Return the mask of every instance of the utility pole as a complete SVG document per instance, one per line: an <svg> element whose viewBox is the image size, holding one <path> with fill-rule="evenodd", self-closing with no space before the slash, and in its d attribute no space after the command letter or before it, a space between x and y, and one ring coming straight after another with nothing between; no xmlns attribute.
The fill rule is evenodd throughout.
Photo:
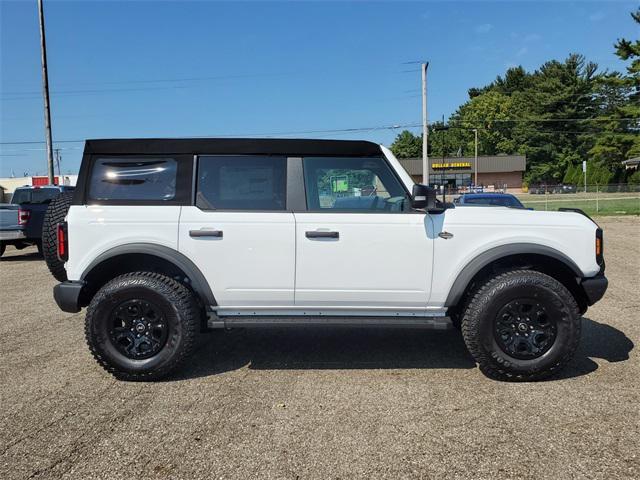
<svg viewBox="0 0 640 480"><path fill-rule="evenodd" d="M429 64L428 62L422 64L422 112L423 134L422 144L423 148L423 184L429 185L429 170L428 147L428 127L427 104L427 71Z"/></svg>
<svg viewBox="0 0 640 480"><path fill-rule="evenodd" d="M55 152L55 157L58 174L58 175L61 179L60 157L60 149L58 148L54 150Z"/></svg>
<svg viewBox="0 0 640 480"><path fill-rule="evenodd" d="M475 172L474 181L474 185L477 189L478 183L478 129L474 127L473 132L474 130L475 142L475 146L474 167L474 174Z"/></svg>
<svg viewBox="0 0 640 480"><path fill-rule="evenodd" d="M52 143L49 92L47 62L46 48L45 29L43 5L43 0L38 0L40 34L41 44L42 83L43 87L44 107L45 127L46 143L49 184L53 184L54 180L54 169Z"/></svg>

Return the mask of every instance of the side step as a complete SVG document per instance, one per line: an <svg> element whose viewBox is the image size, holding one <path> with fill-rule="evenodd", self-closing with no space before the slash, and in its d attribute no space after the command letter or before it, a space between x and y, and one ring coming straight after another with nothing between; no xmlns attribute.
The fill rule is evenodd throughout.
<svg viewBox="0 0 640 480"><path fill-rule="evenodd" d="M450 317L391 317L387 316L371 317L356 316L352 317L328 316L236 316L218 317L210 313L206 325L211 329L234 328L278 327L291 326L295 327L306 326L321 326L334 327L338 326L355 327L409 327L442 330L447 330L453 327Z"/></svg>

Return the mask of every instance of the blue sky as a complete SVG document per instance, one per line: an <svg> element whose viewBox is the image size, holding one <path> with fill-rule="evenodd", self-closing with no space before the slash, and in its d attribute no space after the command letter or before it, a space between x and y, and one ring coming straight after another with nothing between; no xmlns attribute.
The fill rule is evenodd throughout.
<svg viewBox="0 0 640 480"><path fill-rule="evenodd" d="M623 70L624 66L613 53L613 43L620 37L637 38L638 32L629 15L638 1L580 2L300 2L121 2L101 1L68 2L45 0L53 132L54 141L82 140L86 138L247 135L369 139L389 145L399 130L383 129L328 133L332 130L420 123L421 111L419 66L405 62L429 59L429 118L445 118L467 99L467 88L485 85L514 64L533 70L549 59L563 59L571 52L582 53L608 70ZM10 144L6 142L44 141L37 9L35 0L0 2L0 176L46 173L44 144ZM56 143L62 152L62 172L76 173L83 143Z"/></svg>

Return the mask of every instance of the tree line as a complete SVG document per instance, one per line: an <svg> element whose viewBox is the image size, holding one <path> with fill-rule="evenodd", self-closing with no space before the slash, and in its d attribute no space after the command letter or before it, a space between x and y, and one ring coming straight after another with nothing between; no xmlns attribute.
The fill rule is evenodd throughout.
<svg viewBox="0 0 640 480"><path fill-rule="evenodd" d="M640 171L630 176L621 162L626 159L640 156L640 40L619 39L615 45L615 54L627 63L625 73L604 71L581 55L574 53L563 61L550 60L531 73L520 67L511 68L488 85L468 90L469 99L454 112L445 124L438 122L429 125L429 156L474 156L474 129L478 129L478 155L523 154L527 156L527 171L524 178L526 183L580 183L582 176L582 160L588 160L588 182L601 184L624 182L640 183ZM422 157L422 137L406 130L398 135L390 148L398 158ZM640 25L640 8L631 13L633 20Z"/></svg>

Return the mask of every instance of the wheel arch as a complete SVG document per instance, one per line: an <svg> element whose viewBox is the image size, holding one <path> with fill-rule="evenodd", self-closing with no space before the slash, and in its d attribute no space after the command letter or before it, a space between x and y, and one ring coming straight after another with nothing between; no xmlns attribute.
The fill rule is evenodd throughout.
<svg viewBox="0 0 640 480"><path fill-rule="evenodd" d="M112 248L104 252L95 258L84 271L80 278L85 284L80 300L82 305L86 306L101 287L111 279L123 274L136 271L150 271L164 274L177 279L189 287L196 295L203 306L217 305L216 301L208 282L198 267L185 255L173 249L162 245L143 243L133 243Z"/></svg>
<svg viewBox="0 0 640 480"><path fill-rule="evenodd" d="M528 268L540 271L558 280L572 293L579 305L581 310L586 310L587 305L583 290L581 289L577 279L584 276L579 267L569 257L555 249L544 245L524 243L519 243L491 248L472 259L459 273L450 290L444 306L457 308L465 298L470 289L472 290L477 282L490 274L514 268Z"/></svg>

